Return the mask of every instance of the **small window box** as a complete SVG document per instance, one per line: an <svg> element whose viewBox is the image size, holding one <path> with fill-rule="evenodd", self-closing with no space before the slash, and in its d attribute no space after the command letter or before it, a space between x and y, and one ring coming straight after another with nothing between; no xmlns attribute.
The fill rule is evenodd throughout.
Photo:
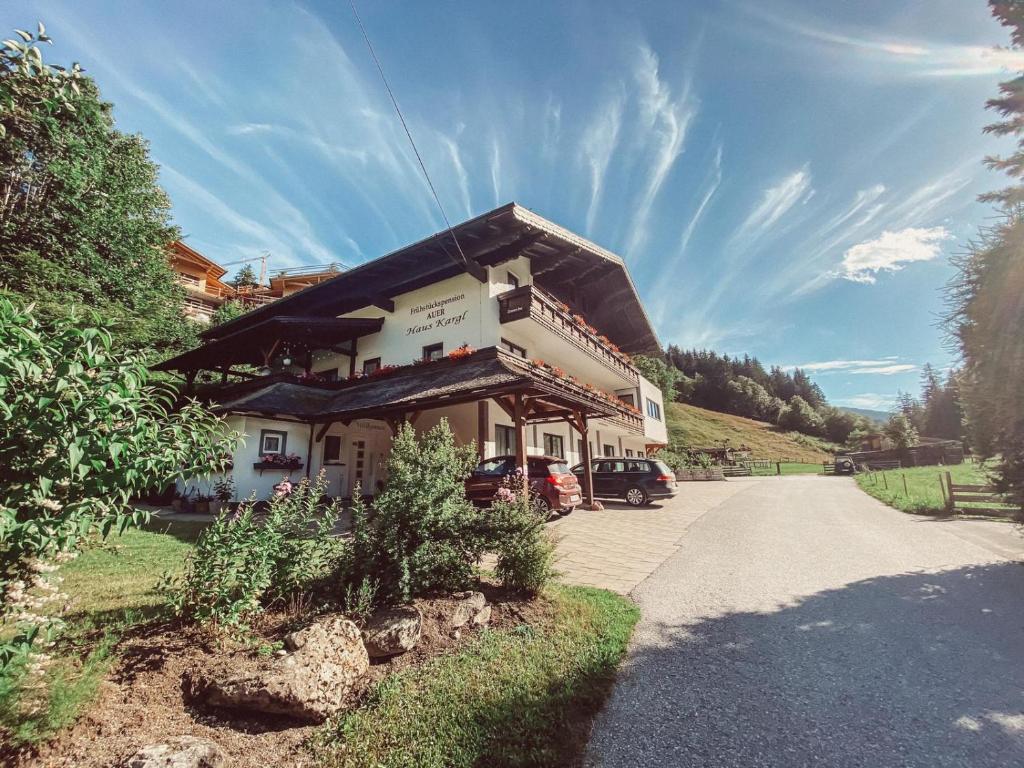
<svg viewBox="0 0 1024 768"><path fill-rule="evenodd" d="M261 472L265 470L275 470L292 471L304 469L304 463L301 462L285 464L274 462L257 462L253 464L253 468Z"/></svg>

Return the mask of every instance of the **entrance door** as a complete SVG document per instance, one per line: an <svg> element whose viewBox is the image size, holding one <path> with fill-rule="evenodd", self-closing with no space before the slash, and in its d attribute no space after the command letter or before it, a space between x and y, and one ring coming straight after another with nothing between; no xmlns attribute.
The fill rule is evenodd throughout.
<svg viewBox="0 0 1024 768"><path fill-rule="evenodd" d="M346 481L346 464L343 460L344 434L328 434L323 438L322 445L321 463L327 482L326 494L333 497L339 497L347 494Z"/></svg>
<svg viewBox="0 0 1024 768"><path fill-rule="evenodd" d="M368 459L367 442L364 436L360 436L349 441L348 464L348 482L345 491L345 496L352 496L355 492L356 484L360 486L362 495L368 495L374 493L373 487L368 485Z"/></svg>

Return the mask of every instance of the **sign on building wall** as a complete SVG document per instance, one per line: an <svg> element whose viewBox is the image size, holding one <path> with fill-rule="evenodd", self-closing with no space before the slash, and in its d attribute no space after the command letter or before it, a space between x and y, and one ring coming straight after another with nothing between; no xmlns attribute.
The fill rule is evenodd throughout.
<svg viewBox="0 0 1024 768"><path fill-rule="evenodd" d="M411 320L405 331L405 336L412 336L439 328L456 327L466 320L469 310L464 308L466 303L466 293L459 293L410 307Z"/></svg>

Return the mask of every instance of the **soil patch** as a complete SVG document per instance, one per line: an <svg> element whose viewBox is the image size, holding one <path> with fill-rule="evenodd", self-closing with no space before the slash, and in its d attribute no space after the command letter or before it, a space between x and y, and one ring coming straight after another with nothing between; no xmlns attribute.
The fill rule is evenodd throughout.
<svg viewBox="0 0 1024 768"><path fill-rule="evenodd" d="M226 669L236 674L268 663L280 638L298 626L288 614L267 615L258 630L264 649L219 647L198 631L166 623L141 627L123 639L118 650L120 660L103 685L97 699L77 724L33 755L23 755L12 764L26 768L107 768L120 764L141 747L184 734L212 740L223 749L232 768L265 768L269 766L310 766L314 761L304 745L317 727L278 716L259 716L206 707L190 698L189 681L199 673ZM457 601L451 598L434 598L414 601L424 616L419 646L405 654L374 663L351 697L353 708L380 681L393 672L424 663L437 656L456 651L482 631L467 625L453 631L448 624ZM487 583L481 587L492 607L490 629L505 630L526 624L542 629L552 621L553 606L544 599L526 600Z"/></svg>

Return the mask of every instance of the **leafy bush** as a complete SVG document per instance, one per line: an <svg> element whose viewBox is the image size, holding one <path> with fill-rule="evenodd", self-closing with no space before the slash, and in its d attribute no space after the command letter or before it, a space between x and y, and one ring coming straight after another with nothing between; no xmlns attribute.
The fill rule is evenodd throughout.
<svg viewBox="0 0 1024 768"><path fill-rule="evenodd" d="M379 581L378 599L386 603L399 603L434 590L458 590L468 587L476 574L476 564L485 548L486 538L483 513L466 500L463 482L478 462L474 446L458 446L445 419L418 440L412 426L406 423L399 428L388 459L388 481L369 509L363 504L359 493L354 494L352 569L344 578L350 584L358 584L366 577Z"/></svg>
<svg viewBox="0 0 1024 768"><path fill-rule="evenodd" d="M44 328L33 315L32 308L22 309L0 297L0 594L0 619L6 640L0 644L0 676L9 664L25 660L36 644L50 641L55 624L47 615L48 606L61 602L52 576L60 563L74 556L84 540L141 523L147 516L131 506L132 499L175 480L222 470L221 456L229 455L237 440L221 420L194 402L174 410L175 393L169 388L148 384L148 371L142 363L112 350L111 335L103 329L81 324L72 317Z"/></svg>
<svg viewBox="0 0 1024 768"><path fill-rule="evenodd" d="M791 430L810 435L821 435L824 429L824 421L821 417L808 402L798 395L791 399L786 407L782 409L778 421L778 426L785 430Z"/></svg>
<svg viewBox="0 0 1024 768"><path fill-rule="evenodd" d="M504 586L510 589L532 593L538 593L554 576L554 542L544 526L546 514L541 514L531 502L528 494L512 490L516 485L502 487L491 506L489 522L492 542L497 555L496 574Z"/></svg>
<svg viewBox="0 0 1024 768"><path fill-rule="evenodd" d="M265 515L258 515L252 502L244 502L235 513L224 512L201 534L180 578L166 581L163 588L175 613L191 621L212 627L244 632L265 607L302 595L334 571L345 554L345 545L332 532L340 513L336 501L326 506L320 504L327 482L322 472L312 484L305 478L288 493L280 493L273 498Z"/></svg>

